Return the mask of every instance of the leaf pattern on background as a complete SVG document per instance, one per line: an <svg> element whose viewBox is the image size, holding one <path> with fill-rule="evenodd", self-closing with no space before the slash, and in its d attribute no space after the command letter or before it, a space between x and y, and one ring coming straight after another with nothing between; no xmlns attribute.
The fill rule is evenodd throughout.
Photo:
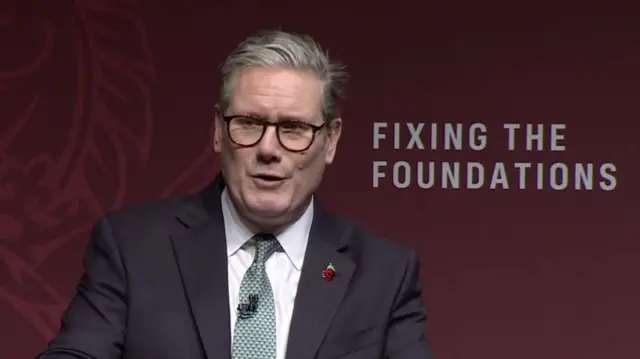
<svg viewBox="0 0 640 359"><path fill-rule="evenodd" d="M148 158L153 132L153 122L150 91L155 72L142 21L135 1L79 0L50 6L68 6L68 11L55 11L69 16L61 20L38 1L26 1L24 6L0 10L0 47L17 49L0 60L0 199L0 299L33 326L46 340L56 332L60 314L68 300L47 282L39 269L50 255L78 236L86 233L99 215L123 204L128 180ZM58 82L57 78L65 67L74 67L75 77ZM59 98L68 98L76 100L69 104L60 103ZM25 38L34 40L24 44Z"/></svg>
<svg viewBox="0 0 640 359"><path fill-rule="evenodd" d="M160 197L166 197L178 193L193 193L205 187L215 176L219 170L218 165L213 154L212 149L210 144L207 144L201 155L173 181L168 184L164 189Z"/></svg>

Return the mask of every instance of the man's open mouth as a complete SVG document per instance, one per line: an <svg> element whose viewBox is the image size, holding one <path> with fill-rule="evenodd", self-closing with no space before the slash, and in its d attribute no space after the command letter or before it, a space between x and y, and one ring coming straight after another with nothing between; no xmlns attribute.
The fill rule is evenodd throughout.
<svg viewBox="0 0 640 359"><path fill-rule="evenodd" d="M279 181L285 179L285 178L280 176L263 174L260 174L253 177L266 181L270 181L272 182Z"/></svg>

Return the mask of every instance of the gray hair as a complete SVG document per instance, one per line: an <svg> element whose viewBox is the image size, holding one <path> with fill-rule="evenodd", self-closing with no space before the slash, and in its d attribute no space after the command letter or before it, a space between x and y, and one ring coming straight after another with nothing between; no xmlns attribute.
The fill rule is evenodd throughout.
<svg viewBox="0 0 640 359"><path fill-rule="evenodd" d="M223 112L227 110L230 104L230 98L233 91L234 82L240 72L251 67L282 67L313 72L318 77L322 84L322 113L325 120L329 121L335 119L338 115L338 100L344 97L344 87L347 76L343 65L332 61L327 54L313 38L309 36L285 32L278 30L262 31L247 38L234 49L221 67L222 83L219 107Z"/></svg>

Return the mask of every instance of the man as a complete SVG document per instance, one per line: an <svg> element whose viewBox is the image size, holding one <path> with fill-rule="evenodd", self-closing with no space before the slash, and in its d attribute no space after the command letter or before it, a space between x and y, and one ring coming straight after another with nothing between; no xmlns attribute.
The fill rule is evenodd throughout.
<svg viewBox="0 0 640 359"><path fill-rule="evenodd" d="M181 359L202 358L265 359L358 358L425 359L431 356L424 335L426 315L421 296L417 255L413 251L371 234L359 224L328 213L313 195L321 180L325 167L334 160L342 126L336 104L344 79L343 73L311 38L278 31L262 32L247 39L229 56L222 69L223 84L212 135L214 151L221 157L221 176L195 197L176 197L107 214L95 225L85 260L86 271L78 286L77 293L63 317L61 331L41 356L48 359L89 358Z"/></svg>

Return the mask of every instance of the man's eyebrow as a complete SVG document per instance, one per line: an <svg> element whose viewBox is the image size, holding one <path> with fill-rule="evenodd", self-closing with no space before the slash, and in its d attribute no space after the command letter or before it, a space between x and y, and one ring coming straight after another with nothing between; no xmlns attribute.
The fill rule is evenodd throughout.
<svg viewBox="0 0 640 359"><path fill-rule="evenodd" d="M262 119L266 118L266 117L256 112L238 112L239 117L240 116L243 116L257 118Z"/></svg>
<svg viewBox="0 0 640 359"><path fill-rule="evenodd" d="M287 115L283 115L285 116L278 116L275 120L279 122L283 121L304 122L309 122L309 119L299 116ZM269 120L269 118L268 117L258 113L254 112L247 112L243 115L250 117L260 119Z"/></svg>
<svg viewBox="0 0 640 359"><path fill-rule="evenodd" d="M295 116L282 116L278 118L278 120L283 121L304 122L308 122L309 121L307 118Z"/></svg>

